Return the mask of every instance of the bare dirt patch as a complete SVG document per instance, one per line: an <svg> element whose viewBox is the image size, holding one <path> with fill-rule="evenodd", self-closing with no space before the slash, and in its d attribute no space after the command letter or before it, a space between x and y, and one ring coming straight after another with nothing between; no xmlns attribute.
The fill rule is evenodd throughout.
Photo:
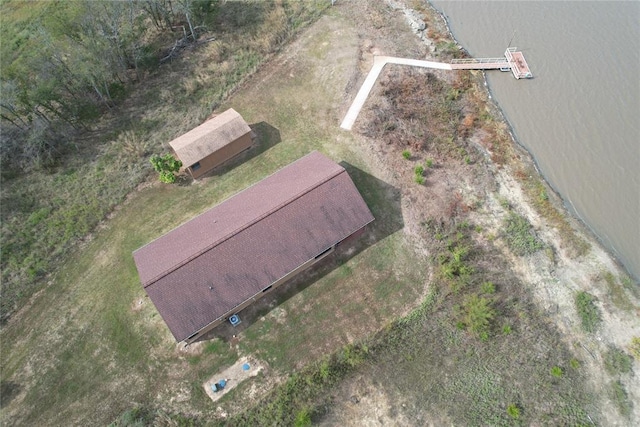
<svg viewBox="0 0 640 427"><path fill-rule="evenodd" d="M236 363L220 372L217 373L207 380L203 385L205 392L214 403L244 381L259 374L265 367L263 363L251 357L241 357ZM223 379L226 383L224 387L214 392L214 387Z"/></svg>

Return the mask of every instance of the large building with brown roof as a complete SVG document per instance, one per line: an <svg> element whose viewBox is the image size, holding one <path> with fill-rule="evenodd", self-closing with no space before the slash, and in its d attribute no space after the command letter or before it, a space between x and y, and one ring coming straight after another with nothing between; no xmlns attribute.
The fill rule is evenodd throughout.
<svg viewBox="0 0 640 427"><path fill-rule="evenodd" d="M133 255L142 285L177 341L191 343L268 292L331 253L344 240L364 229L374 218L362 197L344 168L318 152L311 153L135 251Z"/></svg>
<svg viewBox="0 0 640 427"><path fill-rule="evenodd" d="M181 160L186 171L190 173L193 178L197 178L243 151L251 146L253 134L249 126L235 109L229 109L224 112L208 120L201 125L175 139L169 143L177 157Z"/></svg>

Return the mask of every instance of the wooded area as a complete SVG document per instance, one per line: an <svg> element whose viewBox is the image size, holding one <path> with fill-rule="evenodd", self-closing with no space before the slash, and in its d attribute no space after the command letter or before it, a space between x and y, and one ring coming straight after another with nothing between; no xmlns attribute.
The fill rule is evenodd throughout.
<svg viewBox="0 0 640 427"><path fill-rule="evenodd" d="M8 13L3 13L2 25L3 29L0 116L2 120L1 160L3 173L16 173L34 166L45 166L55 161L74 132L83 129L104 110L112 108L124 95L128 86L141 80L144 73L157 67L161 60L174 53L176 46L194 42L202 32L206 31L217 9L216 0L159 0L100 2L82 0L70 2L63 1L41 2L8 2L3 7ZM166 51L167 42L173 44L174 49Z"/></svg>

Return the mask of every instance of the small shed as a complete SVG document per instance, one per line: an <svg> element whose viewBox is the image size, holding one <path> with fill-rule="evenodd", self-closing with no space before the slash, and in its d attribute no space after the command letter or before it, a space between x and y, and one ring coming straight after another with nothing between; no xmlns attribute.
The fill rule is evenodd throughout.
<svg viewBox="0 0 640 427"><path fill-rule="evenodd" d="M344 168L318 152L309 154L137 250L133 254L142 285L178 342L190 343L197 340L213 328L302 271L331 254L338 245L348 239L357 237L374 218L362 197Z"/></svg>
<svg viewBox="0 0 640 427"><path fill-rule="evenodd" d="M199 177L243 151L251 146L253 138L252 130L239 113L233 109L229 109L208 120L201 125L175 139L169 143L175 154L182 162L185 170L189 172L194 179Z"/></svg>

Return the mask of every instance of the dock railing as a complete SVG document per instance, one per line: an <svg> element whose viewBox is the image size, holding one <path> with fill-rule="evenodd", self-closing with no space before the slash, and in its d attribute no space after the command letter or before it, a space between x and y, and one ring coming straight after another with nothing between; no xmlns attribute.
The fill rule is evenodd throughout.
<svg viewBox="0 0 640 427"><path fill-rule="evenodd" d="M471 64L492 63L496 63L507 62L507 59L503 57L498 58L474 58L452 59L450 64Z"/></svg>

